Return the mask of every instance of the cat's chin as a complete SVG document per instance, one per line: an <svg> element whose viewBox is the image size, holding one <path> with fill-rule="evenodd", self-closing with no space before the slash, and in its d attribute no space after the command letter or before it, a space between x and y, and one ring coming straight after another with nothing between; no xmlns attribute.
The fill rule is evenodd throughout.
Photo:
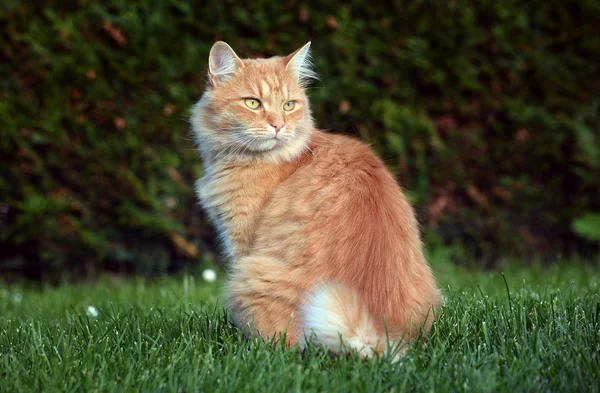
<svg viewBox="0 0 600 393"><path fill-rule="evenodd" d="M294 159L303 152L307 145L307 142L310 138L311 132L305 132L299 135L289 136L282 138L249 138L245 139L243 144L237 145L229 145L221 149L207 150L200 149L207 162L215 163L220 161L225 162L255 160L271 162L286 161L290 161Z"/></svg>
<svg viewBox="0 0 600 393"><path fill-rule="evenodd" d="M272 139L260 140L256 141L252 146L251 150L252 150L258 153L271 151L282 145L282 141L275 138L270 138Z"/></svg>
<svg viewBox="0 0 600 393"><path fill-rule="evenodd" d="M295 138L291 140L284 140L277 138L272 138L253 143L252 149L246 150L246 157L256 159L270 161L277 161L281 160L285 161L289 161L293 159L299 154L300 154L306 144L304 138Z"/></svg>

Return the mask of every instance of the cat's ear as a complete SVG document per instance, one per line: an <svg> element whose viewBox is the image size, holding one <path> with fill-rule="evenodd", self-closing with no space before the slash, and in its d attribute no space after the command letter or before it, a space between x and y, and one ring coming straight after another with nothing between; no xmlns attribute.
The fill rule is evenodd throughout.
<svg viewBox="0 0 600 393"><path fill-rule="evenodd" d="M311 42L309 42L285 58L286 69L296 77L302 86L305 86L309 84L311 80L319 78L312 68L312 63L310 55L310 50Z"/></svg>
<svg viewBox="0 0 600 393"><path fill-rule="evenodd" d="M243 63L230 46L226 43L222 41L218 41L211 48L209 56L209 65L208 76L210 84L214 86L220 82L226 81L235 75L240 69L244 67Z"/></svg>

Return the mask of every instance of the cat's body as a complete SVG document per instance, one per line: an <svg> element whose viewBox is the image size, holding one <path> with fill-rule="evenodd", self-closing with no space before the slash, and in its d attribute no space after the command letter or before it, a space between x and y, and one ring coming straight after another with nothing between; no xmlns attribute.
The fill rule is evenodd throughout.
<svg viewBox="0 0 600 393"><path fill-rule="evenodd" d="M226 44L217 42L211 51L209 66L210 87L195 108L192 121L207 171L196 187L202 204L215 224L231 262L231 275L228 286L227 302L236 323L268 337L285 332L288 344L301 343L310 335L337 353L340 349L340 334L346 346L355 348L366 356L385 349L388 336L392 342L413 337L422 325L427 330L433 321L432 308L438 305L440 296L430 269L424 257L414 212L392 176L381 161L359 140L315 131L302 85L309 72L306 68L308 45L288 57L259 60L240 60Z"/></svg>

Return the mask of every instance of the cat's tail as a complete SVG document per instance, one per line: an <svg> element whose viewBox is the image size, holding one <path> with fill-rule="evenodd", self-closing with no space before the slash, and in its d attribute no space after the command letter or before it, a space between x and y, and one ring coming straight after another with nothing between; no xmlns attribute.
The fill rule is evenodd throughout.
<svg viewBox="0 0 600 393"><path fill-rule="evenodd" d="M388 337L384 328L371 315L359 292L345 285L337 283L329 283L321 286L310 295L303 308L302 322L305 341L310 339L314 343L324 345L334 352L339 353L348 348L356 350L363 357L370 357L376 354L382 354L387 348Z"/></svg>

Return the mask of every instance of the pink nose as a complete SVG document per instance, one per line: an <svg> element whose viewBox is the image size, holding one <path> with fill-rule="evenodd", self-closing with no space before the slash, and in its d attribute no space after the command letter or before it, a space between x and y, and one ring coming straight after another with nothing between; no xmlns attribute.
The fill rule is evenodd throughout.
<svg viewBox="0 0 600 393"><path fill-rule="evenodd" d="M277 122L279 123L271 124L270 124L275 130L276 134L278 134L285 125L285 123L281 122L282 123Z"/></svg>

